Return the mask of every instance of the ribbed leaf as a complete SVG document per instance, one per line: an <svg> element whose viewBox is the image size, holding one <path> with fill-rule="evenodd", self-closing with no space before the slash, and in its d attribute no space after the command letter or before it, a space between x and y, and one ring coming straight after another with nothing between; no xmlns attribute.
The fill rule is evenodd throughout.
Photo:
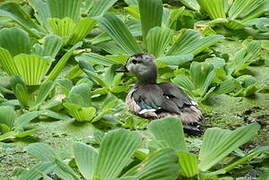
<svg viewBox="0 0 269 180"><path fill-rule="evenodd" d="M194 10L199 10L200 8L199 4L198 4L197 0L180 0L181 3L185 5L185 6Z"/></svg>
<svg viewBox="0 0 269 180"><path fill-rule="evenodd" d="M101 179L105 179L114 178L118 177L123 169L129 162L131 158L131 157L135 151L140 145L141 144L141 140L138 134L137 133L122 129L118 129L120 130L115 130L111 131L107 134L105 136L101 144L101 146L99 152L95 174L95 176L97 176Z"/></svg>
<svg viewBox="0 0 269 180"><path fill-rule="evenodd" d="M184 152L178 152L179 162L181 173L184 177L192 177L198 174L198 162L197 157L196 155Z"/></svg>
<svg viewBox="0 0 269 180"><path fill-rule="evenodd" d="M107 84L105 82L94 70L92 66L88 63L82 60L78 62L80 63L79 64L81 68L89 77L92 80L98 84L105 88L109 88Z"/></svg>
<svg viewBox="0 0 269 180"><path fill-rule="evenodd" d="M220 35L212 35L204 37L202 37L200 33L193 30L188 30L182 33L182 34L177 41L176 41L167 54L168 55L172 55L187 54L191 53L194 55L198 54L199 53L205 49L215 44L221 40L225 38L224 37Z"/></svg>
<svg viewBox="0 0 269 180"><path fill-rule="evenodd" d="M253 123L251 124L237 129L227 135L224 131L220 131L218 132L214 129L208 129L205 133L203 140L203 143L199 157L200 163L198 168L202 171L206 171L219 162L225 157L237 148L248 141L255 136L260 127L257 123ZM217 138L220 141L216 141L216 136Z"/></svg>
<svg viewBox="0 0 269 180"><path fill-rule="evenodd" d="M242 18L246 16L253 11L258 8L263 4L265 0L234 0L234 1L228 13L229 14L229 18L234 19L238 18Z"/></svg>
<svg viewBox="0 0 269 180"><path fill-rule="evenodd" d="M23 130L24 126L25 126L31 122L29 121L31 121L39 116L40 112L38 111L34 111L30 112L27 112L18 117L15 123L15 125L14 125L16 130Z"/></svg>
<svg viewBox="0 0 269 180"><path fill-rule="evenodd" d="M42 0L28 0L30 4L33 8L35 12L35 16L36 18L43 27L47 30L48 30L48 24L47 19L51 17L50 11L49 8L48 3Z"/></svg>
<svg viewBox="0 0 269 180"><path fill-rule="evenodd" d="M46 77L46 81L51 80L55 80L59 74L65 66L65 65L70 57L72 56L74 50L78 48L80 45L81 47L81 42L80 42L76 44L65 53L57 63L49 74L47 78Z"/></svg>
<svg viewBox="0 0 269 180"><path fill-rule="evenodd" d="M192 62L190 69L191 73L191 76L194 84L197 90L198 89L203 89L208 87L211 83L214 77L214 73L213 75L212 73L214 69L214 66L211 64L203 62L202 63L196 62Z"/></svg>
<svg viewBox="0 0 269 180"><path fill-rule="evenodd" d="M74 44L84 39L89 32L93 29L96 23L97 22L93 19L89 18L85 18L81 19L74 29L70 38L69 37L69 42L67 43L71 44Z"/></svg>
<svg viewBox="0 0 269 180"><path fill-rule="evenodd" d="M9 75L13 75L18 74L18 73L15 62L14 61L11 55L8 50L4 49L0 47L0 64L3 70L7 72Z"/></svg>
<svg viewBox="0 0 269 180"><path fill-rule="evenodd" d="M161 141L168 145L168 146L178 152L181 151L187 151L185 143L184 136L183 127L180 119L176 118L168 117L170 118L159 119L161 120L156 120L151 122L148 127L151 132L152 132L156 139Z"/></svg>
<svg viewBox="0 0 269 180"><path fill-rule="evenodd" d="M48 59L40 57L41 56L36 56L21 54L14 57L14 61L17 67L19 75L20 75L27 85L39 85L47 72L50 66L50 63Z"/></svg>
<svg viewBox="0 0 269 180"><path fill-rule="evenodd" d="M142 29L143 39L146 40L147 34L150 29L157 26L161 26L162 20L163 11L162 2L161 0L139 0L139 8L141 21Z"/></svg>
<svg viewBox="0 0 269 180"><path fill-rule="evenodd" d="M150 29L150 30L147 35L145 43L147 48L148 52L156 57L162 56L170 43L171 43L172 39L172 32L170 29L166 28L155 27L155 28Z"/></svg>
<svg viewBox="0 0 269 180"><path fill-rule="evenodd" d="M12 128L14 124L16 117L16 112L13 107L7 106L0 106L0 124L4 124L8 126L10 128Z"/></svg>
<svg viewBox="0 0 269 180"><path fill-rule="evenodd" d="M25 170L21 173L19 175L17 178L19 180L24 180L29 179L34 180L38 180L43 177L44 174L48 174L48 173L52 172L53 169L56 168L56 164L53 162L43 162L39 164L38 164L31 169L29 170Z"/></svg>
<svg viewBox="0 0 269 180"><path fill-rule="evenodd" d="M207 12L211 19L226 18L225 11L225 0L210 0L212 1L204 0L197 0L202 9L206 12Z"/></svg>
<svg viewBox="0 0 269 180"><path fill-rule="evenodd" d="M97 150L92 147L85 144L79 143L75 143L73 147L76 163L79 169L83 176L87 179L91 179L93 178L94 168L95 170L98 154Z"/></svg>
<svg viewBox="0 0 269 180"><path fill-rule="evenodd" d="M15 56L21 53L29 54L31 50L32 45L31 44L29 36L26 32L18 28L14 27L15 28L4 28L1 30L0 31L0 47L1 47L8 50L12 56Z"/></svg>
<svg viewBox="0 0 269 180"><path fill-rule="evenodd" d="M89 11L89 16L93 17L102 15L105 11L112 7L112 5L116 2L118 1L116 0L97 0L99 1L93 0L92 2L92 6L90 10Z"/></svg>
<svg viewBox="0 0 269 180"><path fill-rule="evenodd" d="M134 38L130 32L125 24L115 15L111 13L105 13L104 16L99 19L101 26L104 30L105 32L109 34L112 39L117 42L120 47L124 50L127 55L132 55L141 52L141 50L139 46Z"/></svg>
<svg viewBox="0 0 269 180"><path fill-rule="evenodd" d="M161 61L162 62L169 65L178 65L176 66L183 64L192 60L193 59L193 55L191 54L184 54L186 55L170 56L165 56L157 58L157 60Z"/></svg>
<svg viewBox="0 0 269 180"><path fill-rule="evenodd" d="M82 0L47 0L48 5L50 10L51 16L53 18L57 18L62 19L67 17L71 18L74 22L78 22L80 18L80 8L82 5Z"/></svg>
<svg viewBox="0 0 269 180"><path fill-rule="evenodd" d="M228 79L224 81L220 84L220 85L216 90L214 93L221 94L229 93L233 91L236 87L237 83L235 79Z"/></svg>
<svg viewBox="0 0 269 180"><path fill-rule="evenodd" d="M165 148L155 152L149 155L146 159L136 166L128 171L123 175L128 176L134 176L136 180L173 180L177 179L178 174L178 170L177 157L175 153L172 149Z"/></svg>
<svg viewBox="0 0 269 180"><path fill-rule="evenodd" d="M42 83L40 87L39 86L39 90L38 95L37 95L35 104L36 106L39 105L44 102L47 97L51 92L53 90L54 86L55 85L53 81L48 81L43 83Z"/></svg>
<svg viewBox="0 0 269 180"><path fill-rule="evenodd" d="M42 161L53 161L57 158L59 158L57 154L51 149L51 147L46 144L40 143L35 143L31 144L25 147L25 148L27 151L28 152L36 158Z"/></svg>
<svg viewBox="0 0 269 180"><path fill-rule="evenodd" d="M35 44L34 49L34 54L41 56L47 56L52 58L53 60L57 54L60 50L63 44L63 42L62 38L58 37L59 36L48 34L44 39L44 43L43 45Z"/></svg>
<svg viewBox="0 0 269 180"><path fill-rule="evenodd" d="M63 105L67 110L68 113L78 121L82 122L87 121L91 121L95 115L96 111L97 110L93 107L83 107L79 105L70 103L63 103Z"/></svg>
<svg viewBox="0 0 269 180"><path fill-rule="evenodd" d="M138 0L125 0L125 2L129 5L138 5Z"/></svg>
<svg viewBox="0 0 269 180"><path fill-rule="evenodd" d="M106 66L110 66L114 64L118 64L112 60L109 59L101 55L93 53L84 53L81 55L76 57L76 60L79 61L86 61L94 65L96 64L100 64Z"/></svg>
<svg viewBox="0 0 269 180"><path fill-rule="evenodd" d="M76 25L72 19L68 17L67 17L63 19L53 18L49 18L48 21L50 32L59 36L63 38L64 40L64 44L66 44L73 33L73 32L76 27Z"/></svg>
<svg viewBox="0 0 269 180"><path fill-rule="evenodd" d="M31 102L32 99L31 98L28 92L26 85L23 80L22 80L20 76L16 75L17 76L11 76L10 81L11 86L14 93L16 97L19 101L22 106L28 106Z"/></svg>
<svg viewBox="0 0 269 180"><path fill-rule="evenodd" d="M0 7L0 12L1 16L4 16L10 18L16 22L23 27L27 31L33 35L38 36L36 33L37 32L32 31L32 29L41 30L43 29L35 23L31 18L29 14L22 9L18 4L11 2L10 3L6 3L1 6Z"/></svg>
<svg viewBox="0 0 269 180"><path fill-rule="evenodd" d="M180 75L176 76L176 77L172 79L172 82L178 85L182 88L186 90L190 93L195 89L195 85L193 83L190 79L190 78L184 75Z"/></svg>

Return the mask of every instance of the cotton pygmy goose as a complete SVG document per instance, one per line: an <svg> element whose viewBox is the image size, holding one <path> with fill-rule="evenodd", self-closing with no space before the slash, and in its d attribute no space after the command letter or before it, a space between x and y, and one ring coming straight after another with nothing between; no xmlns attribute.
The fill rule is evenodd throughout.
<svg viewBox="0 0 269 180"><path fill-rule="evenodd" d="M134 113L140 116L150 119L157 119L170 116L179 117L184 125L186 129L197 129L198 124L200 123L203 118L201 111L198 109L197 104L194 100L189 97L185 95L182 89L176 85L172 83L166 82L156 83L157 75L157 68L155 63L153 57L146 54L135 54L129 58L126 64L118 69L117 68L117 72L129 72L135 74L138 79L138 81L134 88L131 89L126 98L126 103L129 109Z"/></svg>

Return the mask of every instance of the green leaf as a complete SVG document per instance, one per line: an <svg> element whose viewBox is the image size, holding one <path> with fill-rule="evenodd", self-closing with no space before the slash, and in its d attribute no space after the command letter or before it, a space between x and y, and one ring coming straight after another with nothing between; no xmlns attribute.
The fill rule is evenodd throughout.
<svg viewBox="0 0 269 180"><path fill-rule="evenodd" d="M110 37L116 42L117 42L120 47L125 51L126 55L132 55L141 52L141 50L139 46L134 38L130 32L125 24L115 15L111 13L105 13L99 20L101 26L104 31L109 34Z"/></svg>
<svg viewBox="0 0 269 180"><path fill-rule="evenodd" d="M199 158L200 161L199 168L202 171L206 171L215 165L219 162L225 157L237 148L245 143L255 136L260 127L257 123L253 123L251 124L237 129L228 134L225 131L214 128L209 129L205 132L203 140L203 144L200 151Z"/></svg>
<svg viewBox="0 0 269 180"><path fill-rule="evenodd" d="M206 0L197 0L197 1L203 10L209 15L211 19L226 18L225 11L225 0L211 0L210 2Z"/></svg>
<svg viewBox="0 0 269 180"><path fill-rule="evenodd" d="M76 163L79 169L83 176L87 179L92 179L94 174L94 170L96 166L98 154L97 150L92 147L85 144L79 143L75 143L73 147Z"/></svg>
<svg viewBox="0 0 269 180"><path fill-rule="evenodd" d="M172 180L177 178L178 174L178 170L177 157L175 153L172 149L166 148L165 149L161 149L150 154L145 160L125 173L124 176L134 176L136 180Z"/></svg>
<svg viewBox="0 0 269 180"><path fill-rule="evenodd" d="M177 66L183 64L192 60L193 60L193 57L195 57L191 54L183 54L185 55L169 56L165 56L157 58L156 60L158 60L166 64L171 65L175 65Z"/></svg>
<svg viewBox="0 0 269 180"><path fill-rule="evenodd" d="M199 4L198 4L197 0L180 0L181 3L185 5L185 6L194 10L199 10L200 8Z"/></svg>
<svg viewBox="0 0 269 180"><path fill-rule="evenodd" d="M40 143L35 143L31 144L25 147L25 150L36 158L42 161L54 161L56 158L59 159L58 155L54 152L55 151L51 149L51 147L46 144Z"/></svg>
<svg viewBox="0 0 269 180"><path fill-rule="evenodd" d="M1 16L7 17L13 20L20 25L28 32L37 37L39 37L39 35L34 30L42 31L43 30L38 24L33 21L29 14L22 9L19 4L11 2L7 3L6 3L1 6L0 7L0 12Z"/></svg>
<svg viewBox="0 0 269 180"><path fill-rule="evenodd" d="M22 130L25 126L29 124L30 122L31 121L39 116L40 112L39 114L39 111L34 111L32 112L27 112L18 117L16 121L14 126L16 130Z"/></svg>
<svg viewBox="0 0 269 180"><path fill-rule="evenodd" d="M96 23L96 20L89 18L84 18L80 20L78 24L76 24L76 26L73 30L72 34L68 41L69 44L74 44L84 39L89 32L93 29Z"/></svg>
<svg viewBox="0 0 269 180"><path fill-rule="evenodd" d="M214 93L221 94L229 93L236 89L237 84L235 79L228 79L224 81L220 84L220 85L215 91Z"/></svg>
<svg viewBox="0 0 269 180"><path fill-rule="evenodd" d="M81 43L78 43L76 44L65 53L57 63L49 74L47 78L46 77L46 81L53 80L55 80L65 66L65 65L70 57L72 56L74 50L78 48L80 45L81 47Z"/></svg>
<svg viewBox="0 0 269 180"><path fill-rule="evenodd" d="M77 1L71 0L47 0L48 6L50 10L51 16L53 18L57 18L62 19L67 17L71 18L74 22L78 22L80 19L80 8L82 5L82 0L75 0Z"/></svg>
<svg viewBox="0 0 269 180"><path fill-rule="evenodd" d="M168 52L167 55L172 55L187 54L191 53L194 55L198 54L204 50L205 49L215 44L221 40L225 38L224 37L220 35L211 35L204 37L202 37L200 33L190 29L186 31L182 33L182 34L177 40Z"/></svg>
<svg viewBox="0 0 269 180"><path fill-rule="evenodd" d="M98 84L107 89L109 88L108 86L102 78L95 72L90 64L82 60L80 61L79 62L80 66L82 69L89 77L90 78Z"/></svg>
<svg viewBox="0 0 269 180"><path fill-rule="evenodd" d="M68 113L78 121L82 122L87 121L91 121L95 115L96 111L97 110L93 107L83 107L79 105L70 103L65 102L67 103L63 103L63 106L66 108Z"/></svg>
<svg viewBox="0 0 269 180"><path fill-rule="evenodd" d="M167 28L153 27L155 28L150 29L145 40L145 42L148 52L156 57L158 57L164 54L169 44L171 43L172 39L172 34L173 34L171 30Z"/></svg>
<svg viewBox="0 0 269 180"><path fill-rule="evenodd" d="M29 54L31 50L31 46L32 47L28 33L18 28L14 27L12 28L4 28L0 30L0 47L1 47L9 51L9 53L13 56L15 56L22 53ZM14 46L15 45L17 46Z"/></svg>
<svg viewBox="0 0 269 180"><path fill-rule="evenodd" d="M47 19L51 17L51 15L49 7L47 2L40 0L29 0L29 2L31 6L34 10L35 12L35 16L39 23L47 30L48 30L48 24Z"/></svg>
<svg viewBox="0 0 269 180"><path fill-rule="evenodd" d="M102 15L105 11L112 7L115 2L117 2L117 0L101 0L97 1L92 1L91 9L89 11L89 16L93 17Z"/></svg>
<svg viewBox="0 0 269 180"><path fill-rule="evenodd" d="M59 37L55 35L50 34L46 36L45 36L44 40L44 44L43 45L35 44L34 47L34 54L41 56L48 56L52 58L54 61L54 59L60 50L63 44L63 40Z"/></svg>
<svg viewBox="0 0 269 180"><path fill-rule="evenodd" d="M93 53L84 53L81 55L74 58L78 61L85 61L90 63L94 65L96 64L100 64L106 66L110 66L114 64L118 64L116 62L105 57L101 55Z"/></svg>
<svg viewBox="0 0 269 180"><path fill-rule="evenodd" d="M191 78L192 76L193 83L195 86L195 88L201 90L202 96L205 94L209 87L215 77L216 74L214 70L214 66L211 64L204 62L200 63L198 62L192 62L190 69L191 73Z"/></svg>
<svg viewBox="0 0 269 180"><path fill-rule="evenodd" d="M32 99L31 98L28 92L26 85L22 79L21 79L19 75L18 77L17 75L15 76L11 76L10 81L11 86L14 93L16 97L19 101L21 105L26 106L28 106L30 103Z"/></svg>
<svg viewBox="0 0 269 180"><path fill-rule="evenodd" d="M47 20L49 25L49 30L50 32L59 36L63 38L64 42L64 44L68 44L67 43L72 35L76 26L76 25L72 19L68 17L63 18L65 19L51 18L50 18Z"/></svg>
<svg viewBox="0 0 269 180"><path fill-rule="evenodd" d="M123 0L129 5L138 5L138 0Z"/></svg>
<svg viewBox="0 0 269 180"><path fill-rule="evenodd" d="M29 170L23 170L22 173L19 174L17 178L19 180L31 179L32 180L38 180L43 177L44 174L47 174L53 171L54 168L56 168L56 164L53 162L41 162Z"/></svg>
<svg viewBox="0 0 269 180"><path fill-rule="evenodd" d="M35 105L37 106L44 102L47 97L51 92L54 88L54 84L55 86L54 82L50 81L48 81L43 83L42 83L39 89L38 96L37 94Z"/></svg>
<svg viewBox="0 0 269 180"><path fill-rule="evenodd" d="M254 11L254 10L258 8L262 5L263 5L264 1L265 0L234 0L234 1L228 12L229 18L234 19L238 18L242 18L246 16L250 13Z"/></svg>
<svg viewBox="0 0 269 180"><path fill-rule="evenodd" d="M139 6L140 16L142 28L143 39L146 40L147 34L150 29L157 26L161 26L162 20L163 9L161 0L139 0Z"/></svg>
<svg viewBox="0 0 269 180"><path fill-rule="evenodd" d="M178 152L181 151L187 151L186 145L185 144L183 128L182 124L180 119L169 117L171 118L166 118L158 120L152 121L149 125L148 127L151 132L152 132L156 139L161 141L168 145L168 146Z"/></svg>
<svg viewBox="0 0 269 180"><path fill-rule="evenodd" d="M177 75L176 77L172 79L172 82L178 85L185 90L186 90L191 94L192 94L192 90L196 89L195 88L195 85L193 83L190 78L184 75Z"/></svg>
<svg viewBox="0 0 269 180"><path fill-rule="evenodd" d="M7 72L9 75L13 75L18 74L18 73L15 62L14 61L11 55L8 50L4 49L0 47L0 64L3 70Z"/></svg>
<svg viewBox="0 0 269 180"><path fill-rule="evenodd" d="M41 84L41 80L43 79L45 75L48 71L51 64L51 63L48 59L38 56L22 54L21 54L14 57L14 61L16 65L18 70L18 74L20 75L27 85L37 85Z"/></svg>
<svg viewBox="0 0 269 180"><path fill-rule="evenodd" d="M13 128L14 123L16 118L16 112L13 107L7 106L0 106L0 124L4 124L8 126L9 128Z"/></svg>
<svg viewBox="0 0 269 180"><path fill-rule="evenodd" d="M141 142L141 139L137 133L122 129L117 129L119 130L113 130L106 134L101 143L101 148L100 146L99 154L95 171L95 176L97 176L101 179L106 179L118 177L123 169L129 162L136 149L140 146Z"/></svg>
<svg viewBox="0 0 269 180"><path fill-rule="evenodd" d="M65 120L70 120L71 118L65 114L56 112L49 110L41 110L43 111L39 111L40 115L46 116L52 118L60 120L63 120L67 121Z"/></svg>
<svg viewBox="0 0 269 180"><path fill-rule="evenodd" d="M181 172L184 177L192 177L198 174L198 163L197 156L193 154L184 152L179 152L178 155L179 159L179 163Z"/></svg>

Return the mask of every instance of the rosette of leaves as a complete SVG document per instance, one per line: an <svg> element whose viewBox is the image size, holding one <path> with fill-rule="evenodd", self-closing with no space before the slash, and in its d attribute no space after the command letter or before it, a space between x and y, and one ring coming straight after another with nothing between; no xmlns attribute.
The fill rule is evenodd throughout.
<svg viewBox="0 0 269 180"><path fill-rule="evenodd" d="M241 75L243 75L239 72L245 70L250 65L256 61L260 59L261 47L261 43L260 41L250 40L245 40L243 43L243 48L237 52L236 53L233 58L228 61L226 67L228 75L229 76L233 75L233 76L237 77Z"/></svg>
<svg viewBox="0 0 269 180"><path fill-rule="evenodd" d="M216 76L216 70L214 69L214 65L207 62L200 62L202 63L196 62L192 62L190 67L190 71L186 71L181 74L178 74L174 79L173 77L172 82L178 85L182 88L189 94L194 97L196 97L201 100L201 101L206 99L215 89L217 87L213 86L211 86L214 81L214 79Z"/></svg>
<svg viewBox="0 0 269 180"><path fill-rule="evenodd" d="M142 0L138 1L139 19L133 20L142 26L135 24L135 31L132 26L128 26L117 16L111 13L106 13L98 19L100 26L110 38L104 38L104 35L100 36L98 42L95 37L93 43L94 43L109 53L116 55L125 55L129 56L141 52L145 51L162 61L161 57L170 56L174 61L166 61L168 57L163 61L168 64L181 64L182 62L191 61L195 55L223 39L224 37L220 35L214 35L203 37L200 33L193 30L184 30L179 36L175 36L175 32L169 28L162 25L165 11L161 0ZM142 35L143 40L142 44L138 44L138 38ZM139 31L143 33L135 33Z"/></svg>
<svg viewBox="0 0 269 180"><path fill-rule="evenodd" d="M208 1L204 0L197 0L197 1L201 7L201 10L205 11L213 21L210 23L222 23L224 22L227 27L231 29L237 30L238 29L243 29L248 25L247 22L252 19L256 18L260 16L269 10L269 2L266 0L234 0L234 1L216 0Z"/></svg>
<svg viewBox="0 0 269 180"><path fill-rule="evenodd" d="M35 111L31 112L27 112L22 115L18 116L16 112L13 107L9 106L0 106L0 141L14 140L16 138L21 138L34 134L39 129L35 128L26 130L24 128L29 122L39 116L39 112Z"/></svg>
<svg viewBox="0 0 269 180"><path fill-rule="evenodd" d="M184 138L183 126L180 119L174 118L165 118L160 120L152 121L149 125L149 130L151 131L155 138L152 143L155 144L152 150L157 150L161 148L169 147L174 149L177 153L179 159L178 161L180 169L180 176L183 177L212 178L217 179L217 176L220 175L225 174L240 165L268 151L268 147L263 147L252 150L247 153L244 152L239 149L238 148L253 138L257 133L260 127L257 123L253 123L243 127L237 129L232 131L224 129L216 128L208 128L203 136L202 146L198 155L188 152ZM218 169L214 168L217 164L223 161L226 157L230 155L233 151L242 153L238 156L234 156L226 161L224 167Z"/></svg>
<svg viewBox="0 0 269 180"><path fill-rule="evenodd" d="M95 115L96 113L96 109L92 104L91 100L91 96L90 91L91 93L92 84L85 82L78 83L74 86L72 87L68 95L64 100L63 105L67 111L69 115L70 115L78 121L82 121L80 122L87 121L91 121Z"/></svg>
<svg viewBox="0 0 269 180"><path fill-rule="evenodd" d="M44 45L35 44L33 49L33 44L28 34L24 31L20 29L16 28L5 28L0 31L0 63L4 71L5 71L10 75L20 75L27 85L39 85L48 71L53 60L60 49L62 45L62 40L56 36L51 35L47 36L44 40Z"/></svg>
<svg viewBox="0 0 269 180"><path fill-rule="evenodd" d="M165 148L149 154L145 159L138 163L131 163L136 161L131 157L133 157L137 149L141 146L142 140L138 133L123 129L117 129L109 132L104 136L98 149L83 143L74 143L73 150L74 148L74 156L77 167L82 176L81 178L77 174L74 170L63 161L57 153L56 153L47 145L39 143L32 144L26 147L26 150L41 161L38 165L29 170L22 170L18 175L18 179L29 179L29 177L38 179L44 177L46 177L53 172L57 176L63 179L135 179L143 180L158 179L169 179L173 180L177 178L178 174L177 154L170 148Z"/></svg>
<svg viewBox="0 0 269 180"><path fill-rule="evenodd" d="M60 36L64 41L64 45L72 45L84 39L89 32L93 29L96 23L93 17L101 15L105 11L111 7L117 0L108 0L94 1L86 0L88 1L76 0L77 1L69 0L49 0L45 1L39 0L29 0L29 5L33 8L35 13L34 15L38 23L35 22L31 17L19 4L11 2L9 3L4 3L0 8L0 12L1 16L7 17L14 21L18 24L22 26L25 30L34 36L39 37L44 35L42 34L54 34ZM84 14L84 17L81 15Z"/></svg>
<svg viewBox="0 0 269 180"><path fill-rule="evenodd" d="M53 61L55 61L56 56L59 52L63 45L63 40L58 36L50 34L41 39L37 42L30 37L29 34L21 29L15 27L13 28L4 28L0 30L0 64L3 70L10 75L19 75L28 86L33 86L40 85L43 80L49 81L50 80L54 80L62 70L75 49L80 46L80 42L71 48L59 59L57 63L51 71L49 70ZM48 75L46 79L44 75Z"/></svg>

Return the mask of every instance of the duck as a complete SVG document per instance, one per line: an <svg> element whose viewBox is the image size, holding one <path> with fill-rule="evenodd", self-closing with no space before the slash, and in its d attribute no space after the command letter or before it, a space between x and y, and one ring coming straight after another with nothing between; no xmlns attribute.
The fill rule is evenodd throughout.
<svg viewBox="0 0 269 180"><path fill-rule="evenodd" d="M176 117L180 118L185 129L193 131L200 131L199 127L203 119L202 112L199 110L198 105L192 98L186 95L182 89L178 86L172 83L168 82L157 82L157 67L154 59L152 56L145 53L138 53L128 58L126 64L117 69L116 72L129 72L135 75L138 81L135 85L128 93L125 100L128 108L134 114L147 119L160 119L166 117Z"/></svg>

